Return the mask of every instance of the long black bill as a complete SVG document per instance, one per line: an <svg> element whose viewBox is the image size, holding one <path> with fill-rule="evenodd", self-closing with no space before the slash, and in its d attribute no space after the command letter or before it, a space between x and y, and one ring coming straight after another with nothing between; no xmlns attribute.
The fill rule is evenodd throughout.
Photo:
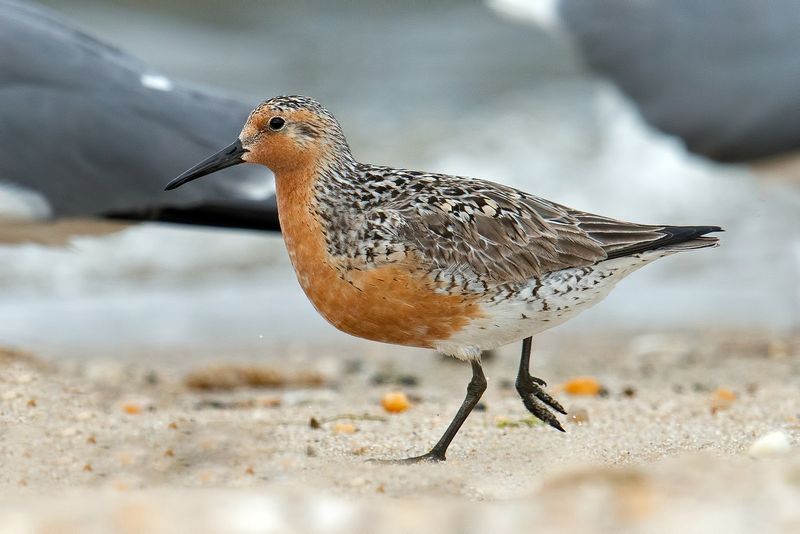
<svg viewBox="0 0 800 534"><path fill-rule="evenodd" d="M184 184L201 177L212 173L244 162L242 155L248 152L242 145L238 138L235 142L189 169L173 180L165 187L165 190L172 190Z"/></svg>

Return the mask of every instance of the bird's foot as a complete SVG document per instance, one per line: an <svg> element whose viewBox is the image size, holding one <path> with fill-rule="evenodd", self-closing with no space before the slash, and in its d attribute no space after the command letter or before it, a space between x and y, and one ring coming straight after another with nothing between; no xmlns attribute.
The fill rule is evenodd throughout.
<svg viewBox="0 0 800 534"><path fill-rule="evenodd" d="M405 464L403 465L419 463L436 463L445 461L445 454L434 449L423 455L402 459L389 460L377 459L370 459L369 462L383 464Z"/></svg>
<svg viewBox="0 0 800 534"><path fill-rule="evenodd" d="M556 417L549 409L551 409L564 415L568 414L560 403L542 389L546 384L544 380L531 376L527 374L517 378L516 388L527 410L537 418L558 430L564 432L564 429Z"/></svg>

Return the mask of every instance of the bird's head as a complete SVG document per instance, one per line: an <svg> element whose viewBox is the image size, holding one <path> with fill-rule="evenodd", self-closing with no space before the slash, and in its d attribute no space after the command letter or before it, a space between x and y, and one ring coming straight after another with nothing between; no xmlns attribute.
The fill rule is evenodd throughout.
<svg viewBox="0 0 800 534"><path fill-rule="evenodd" d="M166 186L167 190L174 189L190 181L240 163L257 163L268 167L279 177L281 173L312 168L322 162L351 161L348 145L339 125L333 115L314 99L302 96L278 96L265 101L252 111L239 136L235 142L197 164L173 180Z"/></svg>

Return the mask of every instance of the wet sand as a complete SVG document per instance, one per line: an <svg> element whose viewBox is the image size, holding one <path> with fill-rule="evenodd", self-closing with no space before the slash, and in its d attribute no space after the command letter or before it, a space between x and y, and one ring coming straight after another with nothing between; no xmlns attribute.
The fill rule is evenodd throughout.
<svg viewBox="0 0 800 534"><path fill-rule="evenodd" d="M534 346L535 374L545 379L571 415L563 418L565 435L529 419L513 387L517 347L507 348L485 364L490 389L451 446L445 464L408 466L367 462L421 454L435 442L461 402L469 375L468 365L425 353L358 343L344 347L274 347L268 360L256 350L206 354L175 350L159 354L108 354L106 358L59 359L7 349L0 354L0 446L2 450L0 523L13 532L65 532L91 528L132 532L376 532L402 532L421 527L438 532L527 531L565 531L708 532L711 527L731 532L800 532L800 385L800 335L707 331L543 336ZM600 395L569 395L562 386L579 375L593 377L604 387ZM381 408L382 395L401 390L411 401L410 409L394 415ZM773 430L783 433L790 446L750 450L755 441Z"/></svg>

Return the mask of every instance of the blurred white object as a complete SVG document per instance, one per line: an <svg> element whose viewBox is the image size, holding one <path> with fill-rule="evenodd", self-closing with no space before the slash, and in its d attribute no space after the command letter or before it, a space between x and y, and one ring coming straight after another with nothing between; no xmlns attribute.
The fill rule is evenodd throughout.
<svg viewBox="0 0 800 534"><path fill-rule="evenodd" d="M791 448L788 436L783 431L772 431L759 437L749 448L748 453L752 456L758 458L768 457L781 455L787 453Z"/></svg>

